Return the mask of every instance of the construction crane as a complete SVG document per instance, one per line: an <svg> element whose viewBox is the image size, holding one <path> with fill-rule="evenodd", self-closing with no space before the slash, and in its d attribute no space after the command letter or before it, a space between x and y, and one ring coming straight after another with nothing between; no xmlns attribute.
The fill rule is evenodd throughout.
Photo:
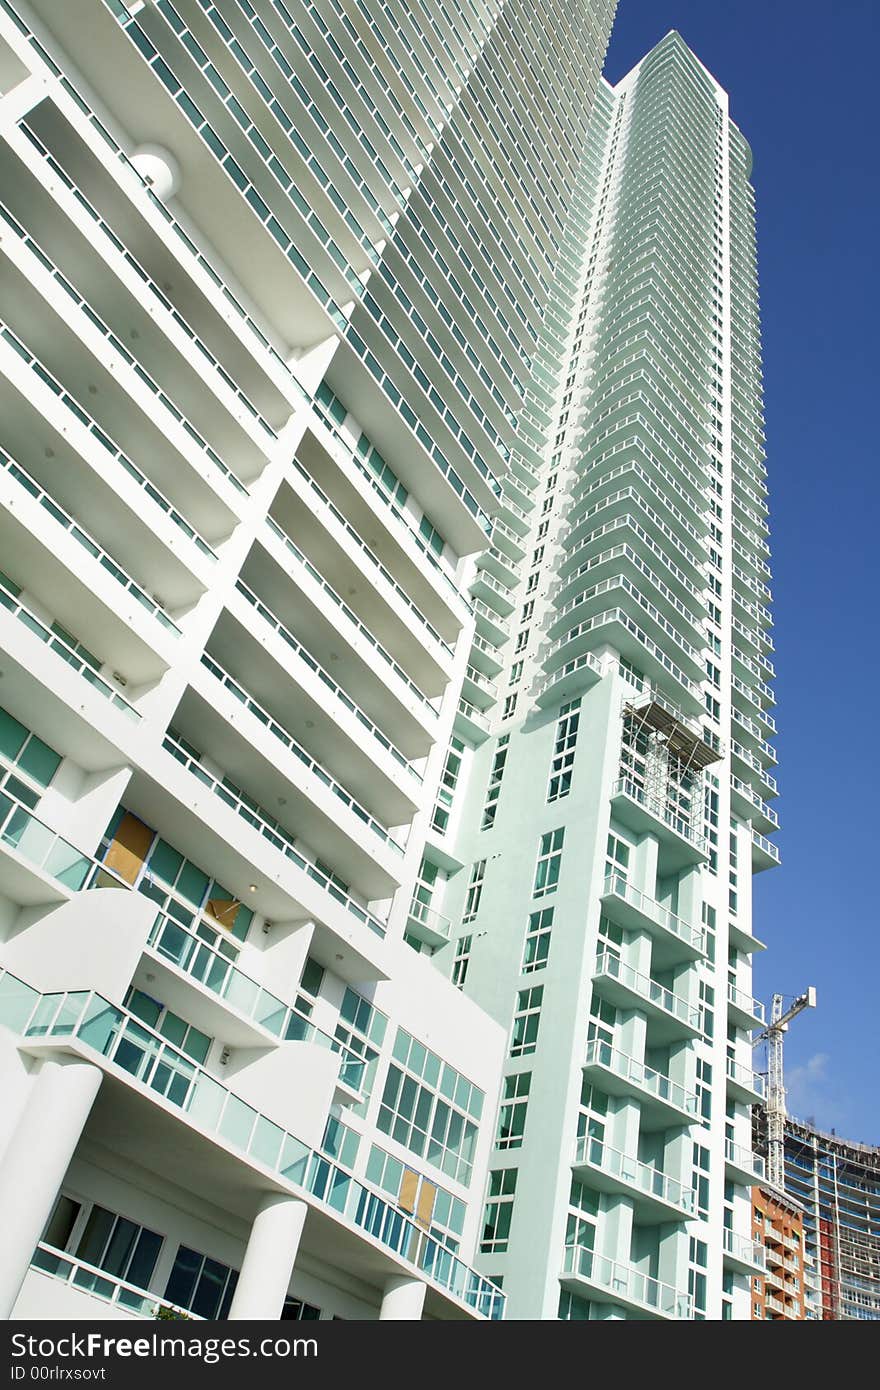
<svg viewBox="0 0 880 1390"><path fill-rule="evenodd" d="M815 986L809 988L785 1008L785 995L773 994L770 1024L754 1040L755 1044L766 1039L768 1047L768 1081L765 1103L768 1143L768 1182L778 1190L784 1192L784 1139L786 1112L784 1077L784 1036L790 1022L805 1009L816 1007L817 993Z"/></svg>

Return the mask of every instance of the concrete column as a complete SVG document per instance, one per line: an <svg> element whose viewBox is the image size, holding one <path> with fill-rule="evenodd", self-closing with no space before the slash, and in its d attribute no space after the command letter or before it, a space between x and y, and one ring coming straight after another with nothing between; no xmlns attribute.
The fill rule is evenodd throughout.
<svg viewBox="0 0 880 1390"><path fill-rule="evenodd" d="M392 1276L386 1281L379 1316L379 1320L421 1320L426 1291L426 1284L418 1279L405 1276Z"/></svg>
<svg viewBox="0 0 880 1390"><path fill-rule="evenodd" d="M299 1246L308 1208L305 1202L282 1194L268 1193L263 1197L253 1222L240 1274L229 1312L229 1320L276 1320L280 1318Z"/></svg>
<svg viewBox="0 0 880 1390"><path fill-rule="evenodd" d="M102 1071L91 1063L44 1060L19 1123L9 1141L0 1168L0 1227L3 1255L0 1264L0 1320L8 1320L53 1205L81 1135L102 1080Z"/></svg>

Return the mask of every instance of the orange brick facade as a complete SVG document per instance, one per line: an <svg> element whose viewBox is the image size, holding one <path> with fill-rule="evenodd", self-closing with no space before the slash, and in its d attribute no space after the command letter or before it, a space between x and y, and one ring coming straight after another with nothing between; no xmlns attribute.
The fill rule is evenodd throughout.
<svg viewBox="0 0 880 1390"><path fill-rule="evenodd" d="M804 1244L803 1217L797 1206L771 1190L755 1186L752 1191L753 1213L752 1225L754 1241L765 1247L766 1269L764 1276L754 1276L752 1283L752 1320L804 1320L806 1316L804 1282Z"/></svg>

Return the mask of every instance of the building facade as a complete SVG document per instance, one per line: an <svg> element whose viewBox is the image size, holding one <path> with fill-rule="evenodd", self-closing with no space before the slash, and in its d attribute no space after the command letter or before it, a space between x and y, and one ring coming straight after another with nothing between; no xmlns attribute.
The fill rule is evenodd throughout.
<svg viewBox="0 0 880 1390"><path fill-rule="evenodd" d="M729 115L727 96L678 35L672 32L619 84L600 86L520 436L492 537L472 583L477 629L465 684L472 722L450 745L417 892L417 915L442 923L450 978L506 1030L507 1052L478 1264L507 1294L508 1316L519 1318L747 1318L764 1257L752 1240L752 1187L762 1170L752 1151L751 1112L764 1086L753 1070L750 1034L764 1019L752 993L752 874L779 861L765 833L774 829L769 572L753 197L750 148Z"/></svg>
<svg viewBox="0 0 880 1390"><path fill-rule="evenodd" d="M500 1317L506 1298L476 1267L507 1027L447 979L444 923L425 888L426 841L449 796L450 750L484 738L485 671L500 667L498 555L519 551L538 498L544 323L559 298L558 262L580 203L587 128L613 12L613 0L527 4L291 0L0 0L0 1061L4 1102L0 1125L0 1317ZM498 531L480 580L495 599L470 601L469 588L495 518Z"/></svg>
<svg viewBox="0 0 880 1390"><path fill-rule="evenodd" d="M787 1193L801 1204L803 1212L808 1317L826 1320L880 1320L880 1148L850 1141L789 1117L785 1126L785 1181ZM764 1126L759 1122L755 1146L761 1148L765 1143Z"/></svg>
<svg viewBox="0 0 880 1390"><path fill-rule="evenodd" d="M753 1190L753 1239L756 1247L763 1252L764 1273L754 1276L752 1287L752 1320L803 1320L807 1319L808 1268L804 1242L804 1210L797 1201L769 1186L756 1186Z"/></svg>

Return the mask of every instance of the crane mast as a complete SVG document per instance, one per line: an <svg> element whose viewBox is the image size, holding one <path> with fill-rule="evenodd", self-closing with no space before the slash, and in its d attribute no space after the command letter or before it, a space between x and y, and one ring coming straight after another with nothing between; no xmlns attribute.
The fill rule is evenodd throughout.
<svg viewBox="0 0 880 1390"><path fill-rule="evenodd" d="M768 1163L767 1167L769 1183L780 1191L784 1191L784 1137L786 1113L786 1096L784 1082L784 1036L790 1022L805 1009L816 1007L816 988L810 987L786 1008L784 995L773 994L770 1022L767 1028L756 1037L755 1041L767 1040L768 1049L768 1080L765 1104L768 1142Z"/></svg>

